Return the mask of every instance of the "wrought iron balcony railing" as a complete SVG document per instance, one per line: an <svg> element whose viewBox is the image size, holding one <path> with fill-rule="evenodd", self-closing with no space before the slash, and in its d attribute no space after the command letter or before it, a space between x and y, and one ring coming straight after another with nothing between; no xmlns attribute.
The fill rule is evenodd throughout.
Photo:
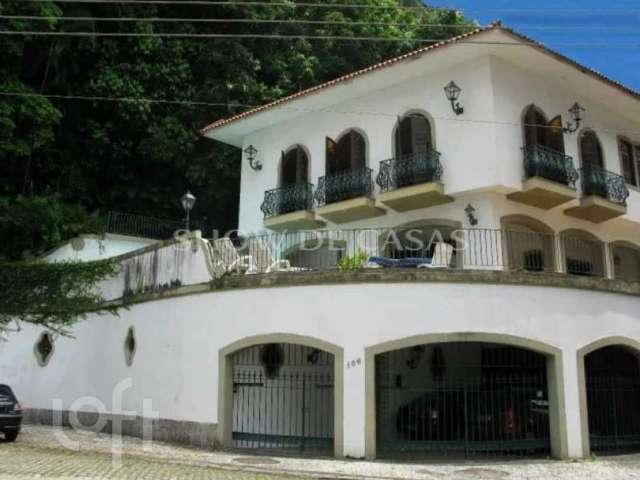
<svg viewBox="0 0 640 480"><path fill-rule="evenodd" d="M582 192L583 196L595 195L617 204L626 205L626 200L629 196L629 192L624 177L596 166L585 166L581 168L581 176Z"/></svg>
<svg viewBox="0 0 640 480"><path fill-rule="evenodd" d="M176 232L186 228L186 224L184 220L180 220L160 219L148 216L121 212L108 211L106 231L108 233L145 238L162 240L172 238ZM198 229L203 230L204 226L203 222L192 219L190 223L190 229L194 230Z"/></svg>
<svg viewBox="0 0 640 480"><path fill-rule="evenodd" d="M319 178L318 185L314 195L316 206L320 207L325 205L363 196L371 196L373 192L372 169L366 167L356 170L351 170L334 173Z"/></svg>
<svg viewBox="0 0 640 480"><path fill-rule="evenodd" d="M534 145L523 147L525 178L528 179L535 177L539 177L575 188L575 184L579 177L578 172L574 166L572 157L541 145Z"/></svg>
<svg viewBox="0 0 640 480"><path fill-rule="evenodd" d="M424 183L440 181L443 171L442 166L439 160L441 154L433 149L429 151L401 156L380 162L380 170L376 180L381 189L381 193L404 187Z"/></svg>
<svg viewBox="0 0 640 480"><path fill-rule="evenodd" d="M261 206L261 210L264 214L264 218L268 218L293 212L299 211L312 210L313 189L313 185L309 183L297 183L290 185L266 191L263 202Z"/></svg>

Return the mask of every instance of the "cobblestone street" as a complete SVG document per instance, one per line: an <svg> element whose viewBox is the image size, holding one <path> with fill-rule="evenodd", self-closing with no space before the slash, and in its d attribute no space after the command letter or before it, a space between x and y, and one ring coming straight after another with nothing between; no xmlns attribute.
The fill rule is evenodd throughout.
<svg viewBox="0 0 640 480"><path fill-rule="evenodd" d="M111 456L113 445L110 435L63 430L55 431L50 428L28 426L15 444L0 443L0 479L99 479L107 478L139 480L187 479L264 480L315 478L324 480L366 478L380 479L453 480L511 479L610 480L640 479L640 456L627 456L579 462L546 461L418 463L395 463L328 460L254 456L243 454L204 451L177 447L156 443L150 451L144 449L140 440L127 438L114 451L123 455Z"/></svg>

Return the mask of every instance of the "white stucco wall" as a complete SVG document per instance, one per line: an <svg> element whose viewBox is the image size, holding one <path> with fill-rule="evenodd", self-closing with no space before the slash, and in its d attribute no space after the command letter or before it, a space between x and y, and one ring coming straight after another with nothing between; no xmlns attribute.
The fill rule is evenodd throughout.
<svg viewBox="0 0 640 480"><path fill-rule="evenodd" d="M106 234L104 238L92 235L82 235L77 238L62 245L44 256L44 260L49 262L60 261L92 261L115 257L121 255L141 249L157 242L156 240L110 234ZM74 241L78 245L79 249L74 249L73 245Z"/></svg>
<svg viewBox="0 0 640 480"><path fill-rule="evenodd" d="M344 348L344 362L361 361L344 370L344 454L359 456L364 454L365 410L365 348L389 341L415 335L455 332L488 332L524 337L556 347L563 352L564 398L569 435L569 455L578 457L582 453L578 394L576 350L603 337L618 336L640 339L640 299L623 295L545 287L507 286L421 283L408 284L316 286L229 291L189 296L139 304L121 312L119 317L106 316L94 317L77 325L73 331L74 338L57 338L53 357L45 368L38 366L32 350L40 330L26 325L21 333L10 334L8 342L0 343L0 376L13 386L21 400L30 408L52 409L55 398L61 399L63 408L68 409L76 399L88 395L97 397L108 409L112 408L112 390L122 379L131 378L134 385L124 393L123 408L141 413L143 399L151 398L160 418L217 423L218 351L233 342L260 334L287 333L313 337ZM130 325L136 326L137 350L132 367L126 368L123 349L126 332Z"/></svg>

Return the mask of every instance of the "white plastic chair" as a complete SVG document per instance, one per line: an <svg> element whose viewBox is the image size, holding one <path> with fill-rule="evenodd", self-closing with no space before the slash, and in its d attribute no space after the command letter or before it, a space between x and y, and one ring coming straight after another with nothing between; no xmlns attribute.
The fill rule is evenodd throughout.
<svg viewBox="0 0 640 480"><path fill-rule="evenodd" d="M217 263L223 266L225 272L235 271L239 273L243 272L248 274L255 273L259 273L251 255L247 255L241 256L236 249L229 237L224 237L215 240L213 245L214 257L214 263Z"/></svg>
<svg viewBox="0 0 640 480"><path fill-rule="evenodd" d="M431 263L417 266L420 268L447 268L450 266L452 259L454 250L453 246L447 243L443 242L435 242L433 257Z"/></svg>

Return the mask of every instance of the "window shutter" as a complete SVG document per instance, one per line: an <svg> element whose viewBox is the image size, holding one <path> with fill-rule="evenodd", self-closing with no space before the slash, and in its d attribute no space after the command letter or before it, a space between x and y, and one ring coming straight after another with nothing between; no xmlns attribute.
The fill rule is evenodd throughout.
<svg viewBox="0 0 640 480"><path fill-rule="evenodd" d="M620 158L623 177L625 178L626 183L630 185L636 186L638 185L634 162L632 149L630 144L623 140L619 140L619 152Z"/></svg>
<svg viewBox="0 0 640 480"><path fill-rule="evenodd" d="M414 148L412 121L412 117L406 117L402 119L399 125L400 133L400 156L407 155L414 153Z"/></svg>
<svg viewBox="0 0 640 480"><path fill-rule="evenodd" d="M636 176L638 185L635 186L640 186L640 145L635 145L634 150L635 161L636 171Z"/></svg>
<svg viewBox="0 0 640 480"><path fill-rule="evenodd" d="M564 153L564 140L562 123L562 119L560 115L558 115L549 122L546 135L548 147L559 152ZM540 127L541 129L544 127Z"/></svg>
<svg viewBox="0 0 640 480"><path fill-rule="evenodd" d="M308 183L308 160L306 152L302 148L298 147L297 150L297 183Z"/></svg>
<svg viewBox="0 0 640 480"><path fill-rule="evenodd" d="M421 115L415 115L411 117L411 125L412 137L413 153L423 153L428 151L431 145L430 131L429 124L426 118Z"/></svg>
<svg viewBox="0 0 640 480"><path fill-rule="evenodd" d="M351 152L350 165L352 171L358 170L366 166L365 155L365 143L363 137L356 131L352 130L350 133L351 141Z"/></svg>
<svg viewBox="0 0 640 480"><path fill-rule="evenodd" d="M327 136L325 141L326 161L326 170L325 174L330 174L338 171L337 164L337 156L338 146L336 142Z"/></svg>

